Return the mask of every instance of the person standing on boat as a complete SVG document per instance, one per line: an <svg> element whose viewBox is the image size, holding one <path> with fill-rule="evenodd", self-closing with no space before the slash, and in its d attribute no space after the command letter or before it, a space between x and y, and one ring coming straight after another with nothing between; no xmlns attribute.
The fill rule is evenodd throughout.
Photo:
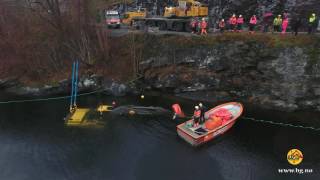
<svg viewBox="0 0 320 180"><path fill-rule="evenodd" d="M205 122L205 113L207 110L207 109L200 101L199 105L200 113L200 124L206 123Z"/></svg>
<svg viewBox="0 0 320 180"><path fill-rule="evenodd" d="M201 112L199 106L195 106L195 108L193 118L194 121L193 126L196 127L200 124L199 123Z"/></svg>

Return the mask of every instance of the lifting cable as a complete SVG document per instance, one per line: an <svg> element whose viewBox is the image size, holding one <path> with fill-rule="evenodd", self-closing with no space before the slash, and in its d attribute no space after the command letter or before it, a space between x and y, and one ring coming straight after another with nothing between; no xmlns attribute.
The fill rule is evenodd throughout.
<svg viewBox="0 0 320 180"><path fill-rule="evenodd" d="M284 123L271 121L262 120L249 117L242 117L242 119L250 120L252 121L266 123L274 125L283 126L298 128L307 129L315 131L320 131L320 128L318 128L310 126L306 126L296 125Z"/></svg>

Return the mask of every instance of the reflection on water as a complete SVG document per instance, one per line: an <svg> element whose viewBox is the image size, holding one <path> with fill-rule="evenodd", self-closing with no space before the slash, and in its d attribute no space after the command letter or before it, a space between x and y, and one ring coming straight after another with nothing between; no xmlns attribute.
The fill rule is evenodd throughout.
<svg viewBox="0 0 320 180"><path fill-rule="evenodd" d="M230 131L219 138L199 148L193 148L176 136L176 125L181 122L172 121L169 117L155 116L119 116L106 113L101 117L93 115L88 119L104 124L99 128L93 127L82 128L78 127L66 127L63 119L66 115L68 110L68 100L60 100L56 101L0 105L0 179L10 180L21 179L29 180L42 179L69 179L73 180L102 179L127 179L147 180L154 179L165 180L190 179L241 179L245 180L254 179L264 180L277 179L320 179L320 156L319 133L302 129L282 127L239 119L235 125ZM171 105L176 102L180 103L186 112L191 112L194 102L164 96L152 97L147 96L143 101L139 97L111 98L98 95L96 96L81 97L78 104L82 107L95 107L100 103L110 104L115 99L119 105L132 104L146 106L159 106L169 109ZM310 175L281 175L277 173L278 168L293 168L286 160L286 153L293 148L299 148L304 153L304 160L298 168L311 168L315 171ZM294 121L306 121L297 113L284 114L272 111L264 111L253 108L247 108L244 116L250 117L263 118L276 121L290 117ZM318 117L309 115L309 119L317 119Z"/></svg>

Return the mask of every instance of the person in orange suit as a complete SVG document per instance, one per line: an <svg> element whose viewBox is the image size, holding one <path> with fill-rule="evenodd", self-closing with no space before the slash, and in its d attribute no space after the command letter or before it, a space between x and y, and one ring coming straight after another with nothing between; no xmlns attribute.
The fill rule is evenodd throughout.
<svg viewBox="0 0 320 180"><path fill-rule="evenodd" d="M207 21L206 23L205 18L202 18L201 27L201 35L203 35L203 34L207 35Z"/></svg>

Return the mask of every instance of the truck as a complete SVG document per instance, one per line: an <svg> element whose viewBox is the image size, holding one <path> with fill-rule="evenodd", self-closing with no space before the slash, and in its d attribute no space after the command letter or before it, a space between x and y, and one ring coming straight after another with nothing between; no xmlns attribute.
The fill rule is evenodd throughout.
<svg viewBox="0 0 320 180"><path fill-rule="evenodd" d="M120 16L118 12L119 11L114 11L106 10L105 12L105 16L106 24L108 28L120 28Z"/></svg>
<svg viewBox="0 0 320 180"><path fill-rule="evenodd" d="M146 16L146 9L139 8L136 10L129 11L125 13L124 13L122 21L122 23L128 25L132 25L132 20L135 18L145 18Z"/></svg>
<svg viewBox="0 0 320 180"><path fill-rule="evenodd" d="M190 23L193 18L207 18L208 14L208 6L197 1L193 0L182 0L178 1L178 6L173 6L165 7L165 10L163 16L157 17L136 17L132 18L133 23L136 24L136 27L141 28L141 26L154 27L158 27L160 31L161 30L171 30L180 32L187 31L191 31L190 27Z"/></svg>

